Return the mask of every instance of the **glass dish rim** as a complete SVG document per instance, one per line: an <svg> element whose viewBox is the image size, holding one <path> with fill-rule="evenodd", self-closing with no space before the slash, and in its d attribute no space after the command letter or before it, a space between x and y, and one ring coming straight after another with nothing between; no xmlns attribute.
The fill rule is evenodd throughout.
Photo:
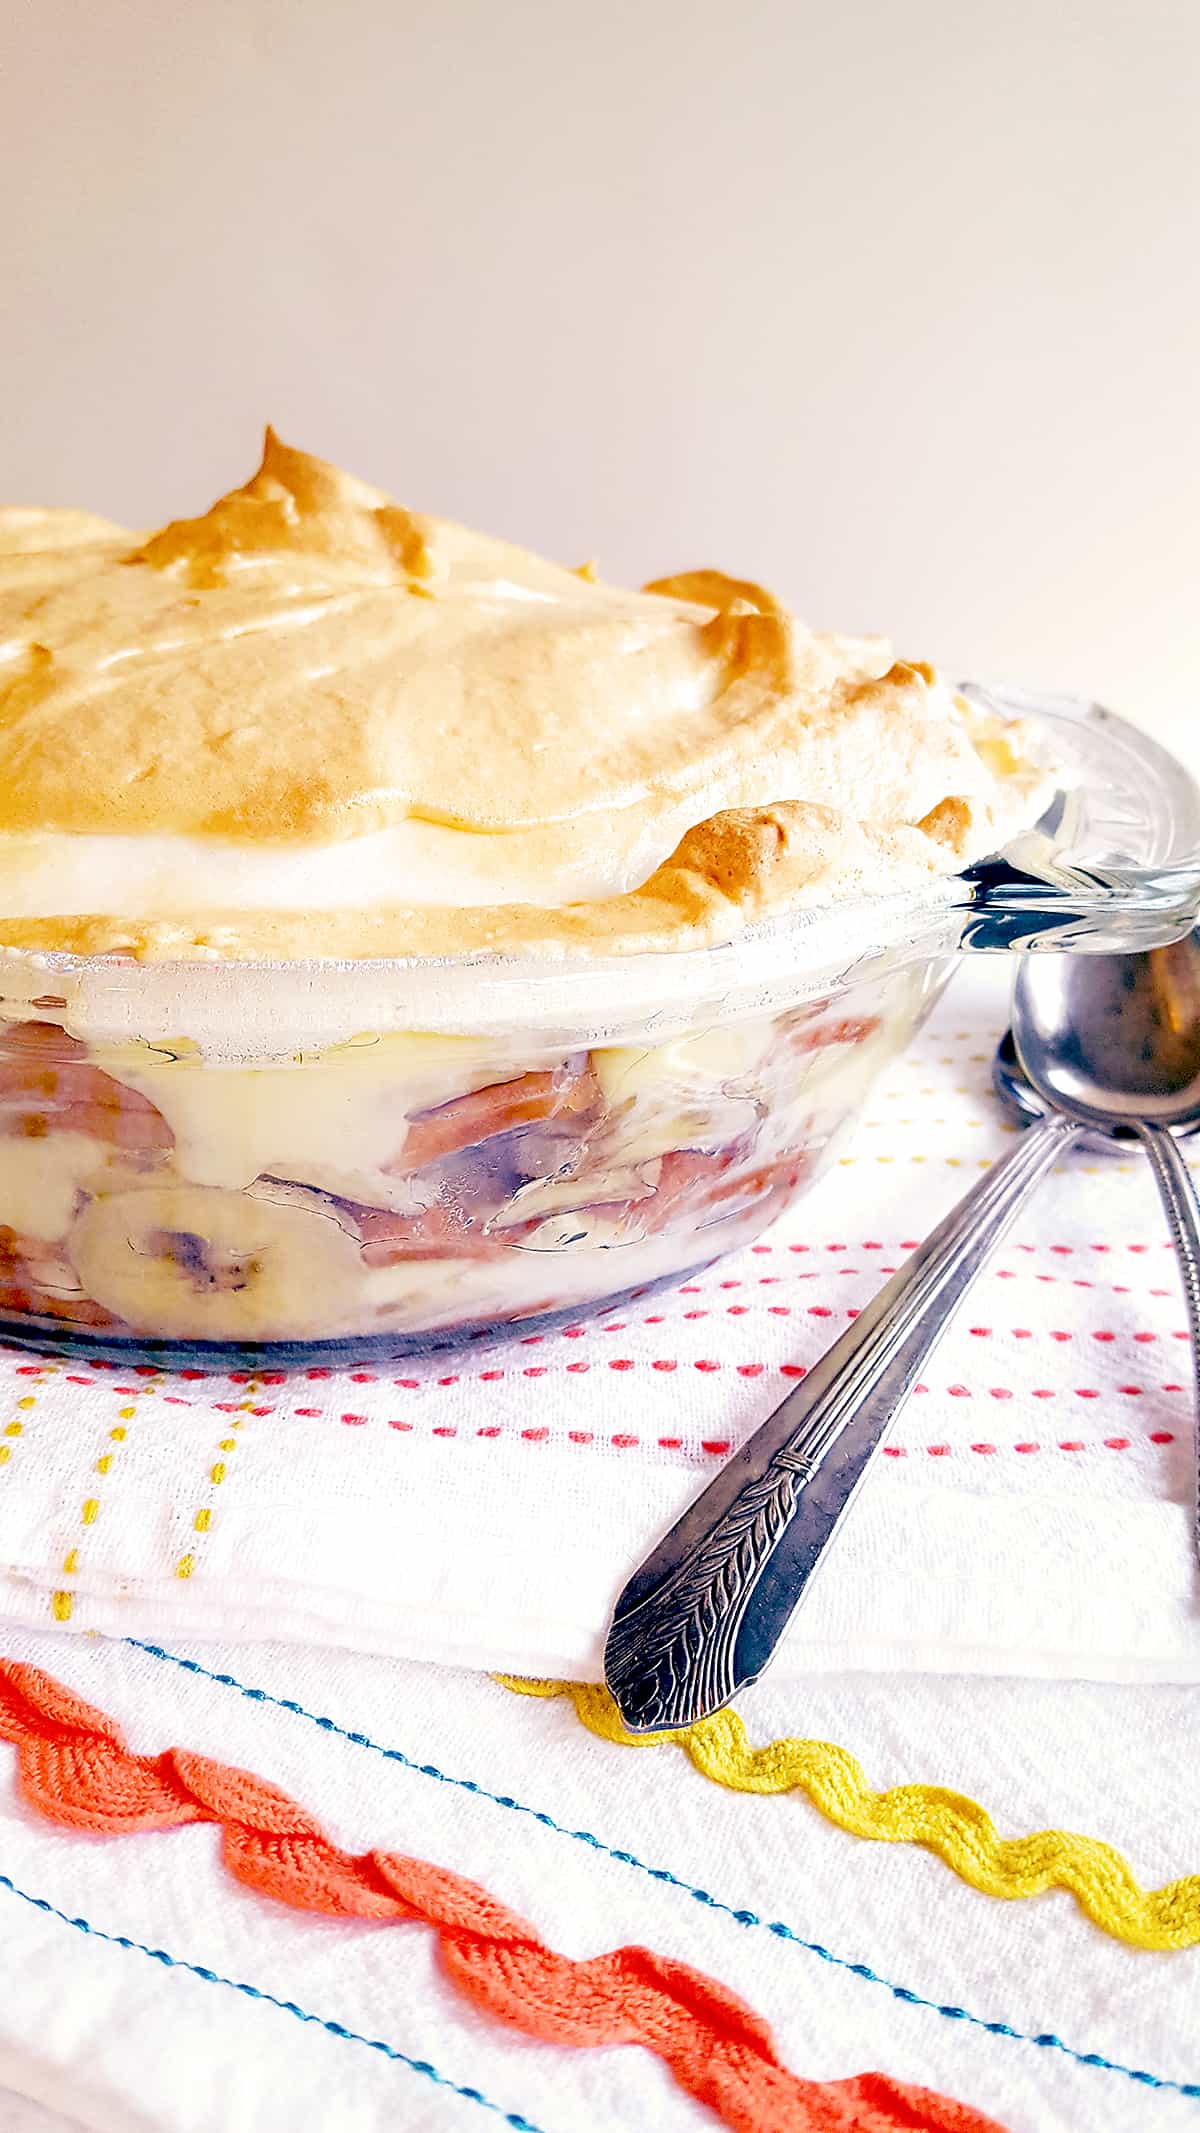
<svg viewBox="0 0 1200 2133"><path fill-rule="evenodd" d="M261 1056L275 1014L282 1017L275 1053L367 1029L434 1031L662 1028L705 1011L742 1016L843 986L856 972L972 950L1123 949L1159 945L1189 930L1200 907L1200 788L1167 748L1125 719L1088 699L964 682L967 697L1006 716L1030 718L1094 763L1094 775L1065 788L1066 834L1031 825L990 859L913 887L842 897L766 917L720 943L623 954L485 951L436 957L271 959L215 956L149 960L0 946L0 987L25 1011L60 978L76 1015L106 1023L110 1010L126 1035L148 1018L158 1031L187 1029L190 1011L223 1036L253 1003L243 1056Z"/></svg>

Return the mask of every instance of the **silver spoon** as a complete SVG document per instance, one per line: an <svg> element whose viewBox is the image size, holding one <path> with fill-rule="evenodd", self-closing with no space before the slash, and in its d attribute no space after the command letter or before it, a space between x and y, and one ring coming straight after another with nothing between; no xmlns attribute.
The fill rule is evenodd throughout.
<svg viewBox="0 0 1200 2133"><path fill-rule="evenodd" d="M1019 1061L1011 1029L998 1042L993 1058L991 1072L992 1091L1011 1122L1021 1129L1045 1117L1046 1106L1034 1090ZM1079 1147L1111 1157L1128 1156L1129 1144L1137 1138L1130 1126L1116 1126L1111 1128L1090 1128L1080 1137ZM1170 1129L1178 1140L1190 1141L1200 1134L1200 1117L1190 1123Z"/></svg>
<svg viewBox="0 0 1200 2133"><path fill-rule="evenodd" d="M1194 1537L1200 1555L1200 1203L1192 1176L1172 1129L1187 1129L1200 1120L1200 931L1172 945L1137 956L1027 958L1014 987L1013 1036L1018 1058L1035 1093L1086 1128L1128 1134L1141 1143L1149 1157L1175 1247L1188 1312L1198 1421Z"/></svg>
<svg viewBox="0 0 1200 2133"><path fill-rule="evenodd" d="M1012 1125L1022 1130L1044 1118L1047 1107L1032 1087L1018 1058L1011 1027L998 1042L993 1056L990 1075L992 1092ZM1130 1142L1135 1138L1128 1126L1109 1129L1092 1128L1082 1136L1077 1146L1111 1158L1128 1157ZM1200 1120L1191 1125L1176 1130L1180 1138L1190 1139L1200 1132Z"/></svg>
<svg viewBox="0 0 1200 2133"><path fill-rule="evenodd" d="M1014 1035L1024 1073L1047 1108L1017 1145L980 1179L679 1519L630 1580L618 1599L605 1650L605 1678L627 1728L644 1732L684 1726L719 1709L763 1671L895 1416L958 1305L1043 1174L1088 1130L1130 1128L1150 1153L1184 1270L1195 1355L1200 1347L1200 1225L1191 1178L1168 1128L1200 1121L1200 934L1172 946L1131 955L1028 956L1020 967L1014 993Z"/></svg>

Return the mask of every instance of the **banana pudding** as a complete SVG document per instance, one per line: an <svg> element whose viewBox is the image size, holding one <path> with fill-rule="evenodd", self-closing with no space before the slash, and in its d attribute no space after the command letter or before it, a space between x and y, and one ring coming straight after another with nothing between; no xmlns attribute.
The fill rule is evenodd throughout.
<svg viewBox="0 0 1200 2133"><path fill-rule="evenodd" d="M137 535L78 511L0 511L0 1311L12 1328L207 1345L412 1340L566 1310L675 1273L757 1233L814 1172L882 1063L911 1033L945 962L909 956L888 970L861 948L808 971L798 950L815 915L928 889L1030 822L1045 779L1025 731L971 707L926 664L897 661L883 641L815 634L752 583L699 569L629 592L400 505L269 434L259 472L200 516ZM764 940L786 943L787 984L750 982Z"/></svg>

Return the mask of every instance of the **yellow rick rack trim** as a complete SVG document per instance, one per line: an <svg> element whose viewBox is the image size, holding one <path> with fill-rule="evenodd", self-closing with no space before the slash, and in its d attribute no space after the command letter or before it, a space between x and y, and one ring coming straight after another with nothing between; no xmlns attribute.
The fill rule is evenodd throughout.
<svg viewBox="0 0 1200 2133"><path fill-rule="evenodd" d="M611 1697L603 1686L497 1676L500 1685L519 1694L546 1698L569 1697L579 1719L592 1734L623 1746L679 1745L702 1775L731 1790L766 1795L802 1789L819 1811L840 1827L866 1840L919 1843L937 1854L962 1879L985 1894L1004 1899L1031 1897L1055 1886L1067 1890L1095 1925L1124 1943L1150 1950L1180 1950L1200 1943L1200 1875L1187 1876L1151 1891L1141 1889L1123 1856L1103 1841L1062 1830L1043 1830L1018 1838L1001 1838L985 1808L964 1795L936 1785L912 1784L872 1792L857 1761L847 1750L823 1741L785 1738L755 1749L738 1714L726 1710L678 1731L634 1735L623 1726Z"/></svg>

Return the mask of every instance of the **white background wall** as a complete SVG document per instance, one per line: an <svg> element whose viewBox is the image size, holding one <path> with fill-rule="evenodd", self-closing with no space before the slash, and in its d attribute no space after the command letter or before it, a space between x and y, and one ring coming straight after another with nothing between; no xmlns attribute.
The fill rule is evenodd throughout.
<svg viewBox="0 0 1200 2133"><path fill-rule="evenodd" d="M138 524L193 510L252 469L262 423L427 507L630 578L708 561L764 578L816 623L889 630L902 648L977 674L1074 686L1152 720L1200 765L1197 501L1200 259L1200 8L1194 0L608 0L166 0L10 0L0 107L0 199L5 227L0 491L20 501L80 502Z"/></svg>

